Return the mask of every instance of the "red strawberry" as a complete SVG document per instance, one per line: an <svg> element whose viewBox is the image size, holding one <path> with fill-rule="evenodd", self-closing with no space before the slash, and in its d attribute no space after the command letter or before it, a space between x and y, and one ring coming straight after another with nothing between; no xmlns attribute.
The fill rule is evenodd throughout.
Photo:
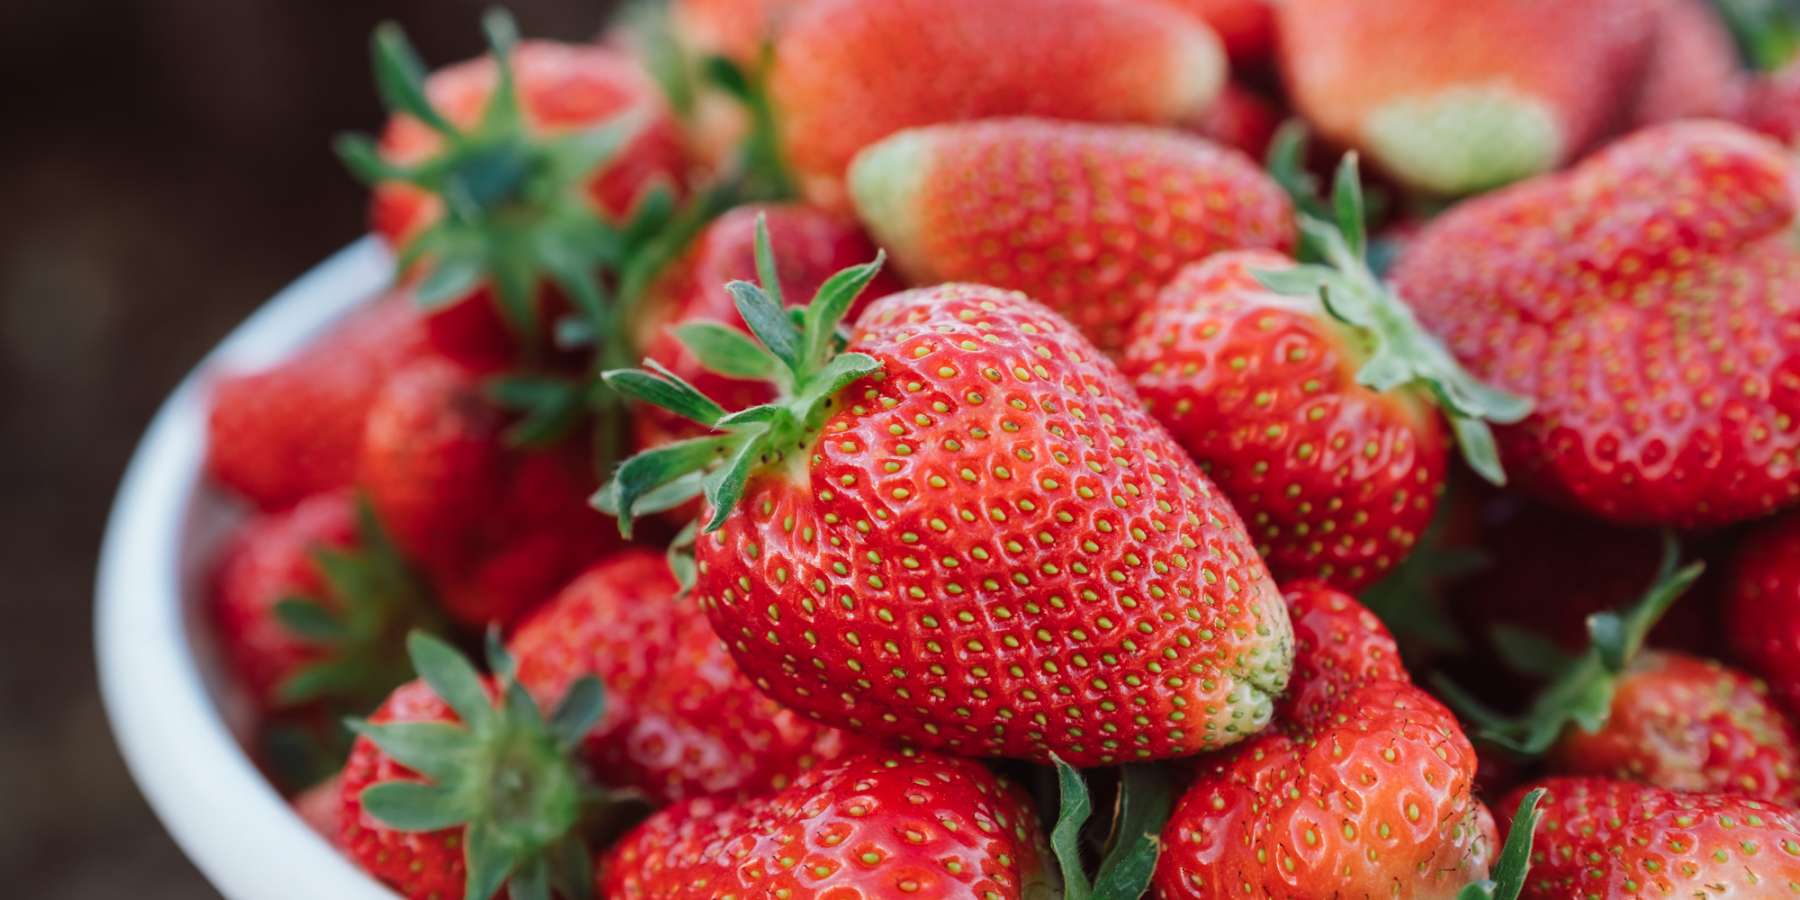
<svg viewBox="0 0 1800 900"><path fill-rule="evenodd" d="M879 737L965 752L1095 764L1176 756L1235 743L1264 726L1287 674L1291 633L1277 591L1228 503L1146 415L1114 367L1065 322L1019 293L959 283L890 295L864 313L845 352L833 350L836 322L875 267L864 265L830 280L796 324L782 311L781 291L737 283L732 290L764 349L746 349L740 362L759 360L784 386L773 403L730 414L676 381L641 372L608 373L609 385L688 413L721 433L650 451L624 463L605 494L627 525L639 498L725 459L703 479L710 515L697 544L698 595L745 673L776 700L831 724Z"/></svg>
<svg viewBox="0 0 1800 900"><path fill-rule="evenodd" d="M340 779L334 776L294 797L291 803L295 813L322 838L334 844L338 841L341 831L340 815L342 804Z"/></svg>
<svg viewBox="0 0 1800 900"><path fill-rule="evenodd" d="M1800 148L1800 59L1774 72L1761 75L1754 79L1747 91L1739 117L1743 124L1784 143L1791 148Z"/></svg>
<svg viewBox="0 0 1800 900"><path fill-rule="evenodd" d="M1256 160L1265 159L1278 127L1282 124L1283 113L1270 100L1236 82L1230 82L1223 89L1218 100L1199 115L1188 120L1184 125L1197 134L1217 143L1237 150Z"/></svg>
<svg viewBox="0 0 1800 900"><path fill-rule="evenodd" d="M1732 795L1682 793L1642 785L1592 778L1551 778L1532 787L1546 789L1540 808L1544 819L1537 832L1530 879L1522 895L1525 900L1633 900L1640 897L1728 898L1783 897L1800 890L1800 814L1760 801ZM1500 807L1503 813L1519 803L1520 791Z"/></svg>
<svg viewBox="0 0 1800 900"><path fill-rule="evenodd" d="M1796 168L1777 145L1739 129L1718 123L1686 122L1652 128L1617 143L1565 174L1550 176L1459 206L1427 227L1395 269L1398 291L1476 374L1536 401L1531 418L1498 432L1507 470L1540 494L1618 522L1688 526L1719 524L1761 515L1800 498L1794 455L1800 448L1800 254L1788 237L1797 210Z"/></svg>
<svg viewBox="0 0 1800 900"><path fill-rule="evenodd" d="M518 446L508 436L514 419L494 404L481 377L444 358L427 356L393 376L371 411L362 454L360 479L380 520L391 530L397 543L419 564L453 619L468 625L509 624L551 596L565 582L617 543L610 523L586 503L595 483L592 462L582 440L566 439L547 447Z"/></svg>
<svg viewBox="0 0 1800 900"><path fill-rule="evenodd" d="M679 596L662 555L629 549L584 572L516 632L509 645L519 664L518 679L542 701L560 698L579 676L597 676L607 691L607 711L583 742L589 766L611 784L642 789L657 804L711 794L752 794L786 786L794 774L867 744L845 733L819 726L765 697L740 672L693 598Z"/></svg>
<svg viewBox="0 0 1800 900"><path fill-rule="evenodd" d="M1233 248L1290 248L1295 237L1291 207L1283 191L1250 160L1201 139L1171 131L1125 126L1105 126L1011 118L904 131L862 152L852 169L850 186L863 221L911 282L973 281L1022 290L1071 320L1105 352L1120 349L1130 325L1183 264Z"/></svg>
<svg viewBox="0 0 1800 900"><path fill-rule="evenodd" d="M637 324L638 343L645 357L662 365L726 407L734 409L766 402L773 397L767 383L709 372L681 344L678 330L704 322L741 330L741 321L726 285L729 281L755 279L754 233L759 216L766 219L782 283L795 299L809 298L833 273L875 255L875 248L854 221L807 206L765 205L738 207L720 216L700 234L681 262L669 268L645 299L646 312ZM650 407L634 420L640 447L649 447L705 431L661 409ZM852 321L866 302L899 289L892 279L882 274L867 288L849 314Z"/></svg>
<svg viewBox="0 0 1800 900"><path fill-rule="evenodd" d="M858 150L902 129L945 122L1020 115L1094 121L1158 123L1183 120L1210 105L1225 79L1224 57L1216 35L1197 20L1163 4L1100 0L818 0L790 20L778 43L770 88L780 114L786 156L821 200L835 203L841 195L836 183Z"/></svg>
<svg viewBox="0 0 1800 900"><path fill-rule="evenodd" d="M207 475L264 509L280 510L316 494L350 486L368 410L389 374L421 351L424 341L419 315L404 298L385 298L348 316L342 323L289 358L261 371L223 375L213 386L208 424Z"/></svg>
<svg viewBox="0 0 1800 900"><path fill-rule="evenodd" d="M1274 3L1269 0L1172 0L1172 4L1188 10L1202 19L1219 35L1233 63L1240 66L1259 62L1271 52L1276 36Z"/></svg>
<svg viewBox="0 0 1800 900"><path fill-rule="evenodd" d="M1301 585L1286 595L1296 634L1295 676L1273 729L1224 755L1198 760L1199 777L1181 798L1164 833L1165 851L1157 866L1156 887L1162 900L1240 896L1304 898L1447 896L1486 877L1495 845L1493 819L1473 793L1477 756L1452 715L1407 679L1391 635L1352 598L1319 585Z"/></svg>
<svg viewBox="0 0 1800 900"><path fill-rule="evenodd" d="M1619 678L1606 724L1597 732L1569 728L1552 753L1551 764L1559 772L1616 777L1689 792L1739 793L1791 806L1800 801L1800 732L1771 702L1766 685L1714 661L1680 654L1649 652L1638 657Z"/></svg>
<svg viewBox="0 0 1800 900"><path fill-rule="evenodd" d="M1469 193L1549 169L1575 156L1602 135L1629 100L1654 38L1656 0L1600 0L1547 4L1533 0L1382 0L1285 0L1276 6L1281 37L1279 53L1288 89L1299 111L1330 140L1364 149L1385 170L1410 186L1440 193Z"/></svg>
<svg viewBox="0 0 1800 900"><path fill-rule="evenodd" d="M837 898L962 897L1017 900L1058 896L1056 879L1048 867L1048 853L1030 799L1017 787L1000 780L974 762L930 755L864 754L805 774L780 793L735 803L721 798L703 798L660 812L625 837L603 860L596 893L615 900L681 897L776 897L792 900Z"/></svg>
<svg viewBox="0 0 1800 900"><path fill-rule="evenodd" d="M505 884L514 900L586 896L590 860L579 831L591 789L572 760L575 746L602 710L601 688L590 678L572 687L557 709L540 711L507 673L511 662L495 644L490 650L497 677L483 677L448 644L415 634L408 647L421 679L399 687L368 721L353 723L359 734L342 775L339 845L359 866L409 900L490 900Z"/></svg>
<svg viewBox="0 0 1800 900"><path fill-rule="evenodd" d="M370 220L418 276L420 296L434 312L428 323L437 350L476 368L501 368L542 355L550 317L571 301L594 297L600 268L619 263L596 234L627 215L650 185L678 186L686 175L679 135L653 80L633 60L602 47L532 42L517 47L511 19L497 13L486 20L492 56L444 69L428 78L400 30L387 24L376 32L374 50L377 81L394 115L378 145L365 138L348 138L340 145L347 163L375 188Z"/></svg>
<svg viewBox="0 0 1800 900"><path fill-rule="evenodd" d="M1734 559L1724 606L1725 621L1732 648L1743 664L1767 680L1792 715L1800 716L1800 514L1788 514L1758 527L1745 538Z"/></svg>
<svg viewBox="0 0 1800 900"><path fill-rule="evenodd" d="M1657 0L1657 19L1655 45L1631 116L1634 127L1688 118L1723 117L1740 107L1744 80L1739 71L1738 50L1730 31L1710 0Z"/></svg>

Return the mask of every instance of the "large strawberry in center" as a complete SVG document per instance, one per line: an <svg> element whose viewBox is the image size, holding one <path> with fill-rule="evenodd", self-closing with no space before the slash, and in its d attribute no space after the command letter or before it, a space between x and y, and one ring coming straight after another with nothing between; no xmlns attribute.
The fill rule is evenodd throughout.
<svg viewBox="0 0 1800 900"><path fill-rule="evenodd" d="M957 283L893 295L871 305L841 353L835 325L875 266L852 268L828 281L797 323L782 310L778 283L730 285L758 345L690 347L711 368L762 372L780 388L777 401L729 414L665 371L608 373L614 387L711 425L718 433L646 452L626 462L602 497L628 526L632 512L681 501L682 485L703 485L710 514L696 545L697 593L740 665L767 694L818 719L864 733L962 752L1097 764L1185 755L1235 743L1266 726L1291 664L1291 631L1280 596L1232 507L1145 412L1116 369L1068 323L1020 293Z"/></svg>

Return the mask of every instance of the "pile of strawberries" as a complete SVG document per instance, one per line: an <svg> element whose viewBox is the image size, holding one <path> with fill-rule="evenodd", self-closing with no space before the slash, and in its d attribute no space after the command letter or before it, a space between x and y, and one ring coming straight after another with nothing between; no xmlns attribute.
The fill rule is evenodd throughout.
<svg viewBox="0 0 1800 900"><path fill-rule="evenodd" d="M1800 68L1798 16L1757 0L680 0L642 8L593 45L520 41L503 13L486 18L490 55L429 73L396 28L374 36L375 83L394 116L379 138L344 137L338 149L373 192L371 220L398 260L394 287L283 364L214 380L208 473L254 509L220 557L207 609L239 685L261 712L255 755L315 827L367 872L408 898L1274 898L1800 897Z"/></svg>

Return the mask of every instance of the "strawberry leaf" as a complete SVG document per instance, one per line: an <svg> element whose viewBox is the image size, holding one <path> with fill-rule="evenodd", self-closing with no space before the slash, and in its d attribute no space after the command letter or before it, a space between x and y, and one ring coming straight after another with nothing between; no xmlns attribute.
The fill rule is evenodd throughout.
<svg viewBox="0 0 1800 900"><path fill-rule="evenodd" d="M1536 830L1544 815L1538 806L1546 792L1542 787L1526 793L1515 814L1499 858L1493 869L1493 877L1467 886L1457 896L1457 900L1517 900L1526 884L1531 864L1531 854Z"/></svg>
<svg viewBox="0 0 1800 900"><path fill-rule="evenodd" d="M1118 810L1108 852L1102 861L1093 885L1093 896L1099 900L1137 900L1148 891L1161 847L1161 833L1171 813L1176 791L1165 768L1156 764L1136 764L1122 767Z"/></svg>
<svg viewBox="0 0 1800 900"><path fill-rule="evenodd" d="M712 372L734 378L765 380L773 380L781 369L781 362L761 346L744 335L741 331L713 322L702 321L684 324L673 329L676 337L703 367Z"/></svg>
<svg viewBox="0 0 1800 900"><path fill-rule="evenodd" d="M1060 810L1052 830L1051 843L1061 869L1065 900L1092 900L1093 886L1086 873L1080 843L1081 833L1092 812L1092 804L1085 781L1080 771L1053 756L1057 773L1060 797Z"/></svg>

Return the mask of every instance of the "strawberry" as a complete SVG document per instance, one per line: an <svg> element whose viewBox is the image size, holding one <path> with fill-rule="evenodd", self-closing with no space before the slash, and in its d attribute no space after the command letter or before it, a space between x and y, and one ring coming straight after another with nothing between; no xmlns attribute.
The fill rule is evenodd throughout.
<svg viewBox="0 0 1800 900"><path fill-rule="evenodd" d="M1269 0L1171 0L1173 5L1186 9L1206 22L1219 36L1233 64L1243 66L1260 62L1271 53L1276 37L1274 3Z"/></svg>
<svg viewBox="0 0 1800 900"><path fill-rule="evenodd" d="M485 382L475 373L445 358L432 356L415 362L390 378L371 411L361 456L360 480L380 520L392 531L396 543L419 565L451 617L464 625L510 624L555 592L563 583L617 543L608 521L585 503L596 481L584 442L570 437L542 447L518 446L515 418L494 404Z"/></svg>
<svg viewBox="0 0 1800 900"><path fill-rule="evenodd" d="M1747 90L1738 118L1743 124L1775 139L1792 148L1800 148L1800 59L1779 70L1756 77Z"/></svg>
<svg viewBox="0 0 1800 900"><path fill-rule="evenodd" d="M1254 159L1262 160L1266 157L1283 115L1274 103L1260 94L1234 81L1226 84L1217 101L1199 115L1186 121L1183 126L1195 133L1214 142L1237 150Z"/></svg>
<svg viewBox="0 0 1800 900"><path fill-rule="evenodd" d="M817 199L834 205L842 200L838 180L859 150L904 128L1003 116L1036 116L1087 121L1169 123L1188 118L1210 105L1223 85L1226 62L1217 37L1201 22L1161 3L1100 0L818 0L789 20L777 44L770 91L779 113L787 158Z"/></svg>
<svg viewBox="0 0 1800 900"><path fill-rule="evenodd" d="M743 332L733 301L725 286L730 281L756 278L754 239L758 217L766 219L782 283L795 297L810 297L833 273L875 255L875 248L855 222L815 208L797 205L755 205L735 208L713 221L691 246L683 260L668 269L650 291L635 330L645 357L657 362L724 405L734 409L766 402L773 396L766 383L709 372L682 346L680 334L704 330L696 339L730 340L730 336L717 336L717 325ZM650 406L635 422L640 447L649 447L705 431L661 409ZM860 296L848 316L853 319L866 302L900 289L886 274L879 275Z"/></svg>
<svg viewBox="0 0 1800 900"><path fill-rule="evenodd" d="M422 586L388 541L366 507L360 507L346 491L310 498L284 512L258 515L237 528L214 573L210 610L229 664L262 709L281 708L324 700L363 713L409 674L394 664L399 638L414 626L435 626Z"/></svg>
<svg viewBox="0 0 1800 900"><path fill-rule="evenodd" d="M1473 192L1554 168L1603 136L1613 117L1626 106L1655 36L1655 0L1602 0L1547 4L1532 0L1472 0L1456 4L1432 0L1287 0L1276 5L1282 70L1298 111L1328 139L1364 150L1386 171L1411 187L1448 195Z"/></svg>
<svg viewBox="0 0 1800 900"><path fill-rule="evenodd" d="M742 675L693 598L677 595L677 586L660 554L628 549L588 569L517 630L508 647L518 662L518 680L542 701L560 698L578 677L597 676L608 693L607 711L583 742L589 767L617 786L638 788L659 804L712 794L748 795L786 786L796 773L865 744L845 733L819 726L765 697Z"/></svg>
<svg viewBox="0 0 1800 900"><path fill-rule="evenodd" d="M1543 818L1531 856L1532 875L1522 895L1525 900L1622 900L1647 896L1700 898L1783 897L1800 890L1800 814L1761 801L1734 795L1683 793L1647 786L1595 778L1550 778L1531 787L1545 790L1540 808ZM1518 803L1522 790L1501 805L1502 812Z"/></svg>
<svg viewBox="0 0 1800 900"><path fill-rule="evenodd" d="M579 830L593 789L573 761L574 747L602 711L602 691L591 677L573 685L557 709L542 713L510 675L511 661L489 635L494 677L481 676L456 650L436 639L414 634L407 647L421 678L397 689L370 719L352 723L359 733L341 777L340 847L361 867L409 900L455 897L488 900L505 884L513 900L589 897L590 860Z"/></svg>
<svg viewBox="0 0 1800 900"><path fill-rule="evenodd" d="M709 508L695 550L700 600L745 673L776 700L832 725L882 738L961 752L1045 759L1054 753L1077 765L1178 756L1235 743L1265 726L1289 667L1290 631L1278 593L1228 502L1145 414L1116 369L1068 324L1024 295L986 286L954 284L890 295L864 312L843 352L835 350L837 322L879 263L849 269L827 281L796 323L784 309L765 230L757 240L765 287L736 282L730 289L760 345L709 354L714 368L760 369L781 387L774 402L729 414L677 378L636 371L607 373L615 390L683 412L718 432L644 453L623 464L601 498L628 528L640 500L699 478Z"/></svg>
<svg viewBox="0 0 1800 900"><path fill-rule="evenodd" d="M1688 118L1725 117L1740 107L1744 82L1739 70L1738 49L1727 26L1710 0L1657 0L1655 45L1630 118L1634 127Z"/></svg>
<svg viewBox="0 0 1800 900"><path fill-rule="evenodd" d="M1626 524L1715 525L1758 516L1800 498L1794 460L1800 437L1800 256L1788 237L1797 210L1796 167L1776 144L1726 124L1683 122L1652 128L1620 141L1571 170L1463 204L1432 223L1399 262L1394 276L1398 291L1476 374L1535 401L1532 416L1497 433L1507 470L1539 495Z"/></svg>
<svg viewBox="0 0 1800 900"><path fill-rule="evenodd" d="M1748 535L1737 550L1725 596L1724 615L1730 643L1739 661L1767 680L1791 714L1800 717L1800 514L1790 513L1762 525Z"/></svg>
<svg viewBox="0 0 1800 900"><path fill-rule="evenodd" d="M600 270L620 267L629 256L619 237L632 231L618 223L635 212L651 186L678 187L687 175L679 135L653 80L630 59L602 47L534 42L518 45L512 20L495 12L486 20L491 56L445 69L428 77L404 35L391 23L376 30L373 51L377 84L393 115L379 143L360 135L343 137L338 148L351 170L374 187L371 221L401 257L403 272L417 280L419 298L430 310L430 335L437 350L475 368L498 369L544 357L550 319L573 302L603 338L615 331L600 289Z"/></svg>
<svg viewBox="0 0 1800 900"><path fill-rule="evenodd" d="M692 52L724 56L742 64L753 62L766 44L771 42L785 22L815 0L673 0L670 6L671 23L682 44Z"/></svg>
<svg viewBox="0 0 1800 900"><path fill-rule="evenodd" d="M1028 796L975 763L927 754L870 753L810 771L778 793L735 803L722 798L702 798L659 812L620 841L602 861L596 893L614 900L684 897L778 897L787 900L862 897L975 897L1010 900L1059 896L1055 878L1047 866L1048 852Z"/></svg>
<svg viewBox="0 0 1800 900"><path fill-rule="evenodd" d="M1022 290L1068 318L1105 352L1121 348L1128 328L1182 265L1231 248L1291 248L1294 238L1291 207L1280 188L1250 160L1198 138L1167 130L1009 118L904 131L865 150L851 168L850 188L863 221L910 281L920 284L965 280Z"/></svg>
<svg viewBox="0 0 1800 900"><path fill-rule="evenodd" d="M407 360L423 352L424 339L419 316L403 298L384 298L348 316L344 321L294 355L264 370L221 375L213 384L207 431L206 471L211 478L266 510L282 510L308 497L350 486L355 474L357 455L368 410L386 378Z"/></svg>
<svg viewBox="0 0 1800 900"><path fill-rule="evenodd" d="M1353 157L1348 157L1337 182L1338 224L1301 214L1306 239L1332 266L1299 266L1268 250L1223 253L1184 269L1133 326L1120 364L1150 411L1210 474L1247 519L1276 578L1318 577L1348 590L1371 584L1406 556L1432 517L1445 481L1447 438L1437 410L1441 403L1454 425L1470 464L1488 480L1503 482L1485 420L1515 421L1525 414L1521 403L1474 381L1415 321L1363 262L1366 251L1361 194Z"/></svg>
<svg viewBox="0 0 1800 900"><path fill-rule="evenodd" d="M338 777L334 776L295 796L290 802L295 814L322 838L335 844L341 832L341 786Z"/></svg>
<svg viewBox="0 0 1800 900"><path fill-rule="evenodd" d="M1452 714L1408 680L1392 637L1367 610L1346 595L1314 583L1289 589L1287 600L1296 635L1295 673L1274 728L1224 755L1197 760L1198 777L1181 798L1164 833L1165 849L1154 878L1162 900L1247 895L1298 898L1447 896L1486 877L1495 843L1493 819L1473 793L1477 757Z"/></svg>

